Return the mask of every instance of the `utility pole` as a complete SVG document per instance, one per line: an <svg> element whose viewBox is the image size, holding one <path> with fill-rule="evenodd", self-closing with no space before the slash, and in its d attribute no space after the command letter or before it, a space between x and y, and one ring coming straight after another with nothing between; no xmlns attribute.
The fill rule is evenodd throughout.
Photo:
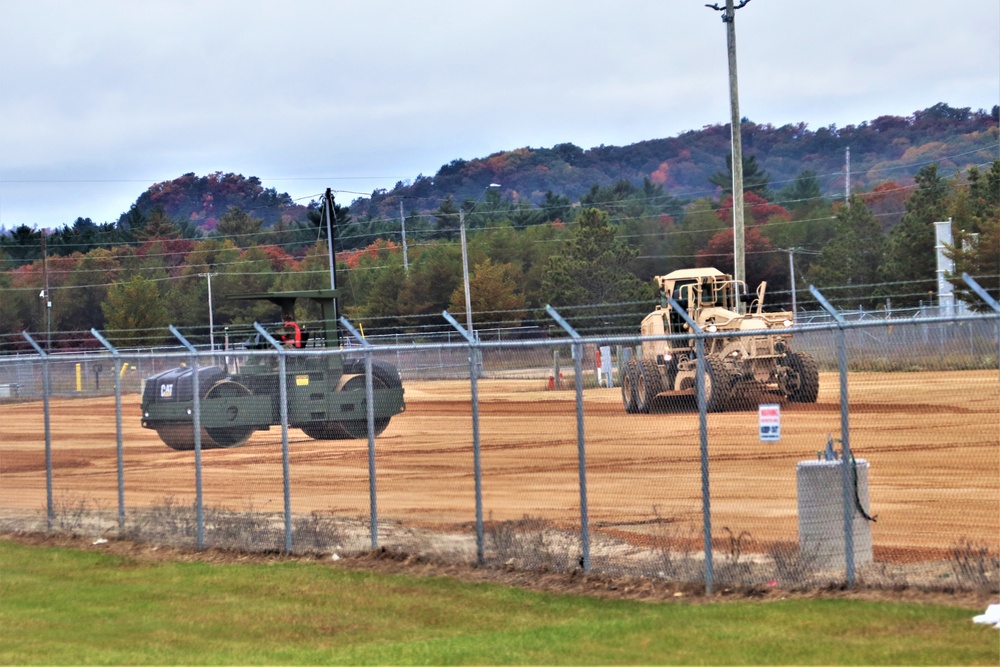
<svg viewBox="0 0 1000 667"><path fill-rule="evenodd" d="M400 209L401 229L402 243L404 266L404 271L408 274L408 257L406 237L405 221L404 206L401 198L399 203Z"/></svg>
<svg viewBox="0 0 1000 667"><path fill-rule="evenodd" d="M326 219L326 225L328 233L328 246L331 290L336 290L335 250L334 249L334 233L335 223L334 219L335 209L334 200L331 188L327 188L325 193L323 205L323 214ZM330 327L326 330L335 332L339 320L338 307L338 298L333 299L333 309L332 316L329 322L323 326Z"/></svg>
<svg viewBox="0 0 1000 667"><path fill-rule="evenodd" d="M460 222L460 237L463 272L464 293L466 309L466 317L467 331L473 336L472 311L471 305L470 284L468 266L466 240L465 217L464 209L460 206L459 208Z"/></svg>
<svg viewBox="0 0 1000 667"><path fill-rule="evenodd" d="M739 296L739 284L746 281L743 179L741 124L741 118L739 108L735 24L735 11L745 6L751 0L742 0L739 4L734 6L734 0L726 0L726 5L723 9L717 3L705 6L723 12L722 20L727 25L727 39L731 117L731 129L733 197L734 243L734 279L736 283L736 301L740 313L743 309Z"/></svg>
<svg viewBox="0 0 1000 667"><path fill-rule="evenodd" d="M219 274L207 273L199 274L199 276L207 278L208 298L208 308L210 332L210 347L213 353L215 352L214 333L214 319L212 297L212 290L211 279L213 275L217 275Z"/></svg>
<svg viewBox="0 0 1000 667"><path fill-rule="evenodd" d="M44 285L42 295L44 300L43 304L45 309L46 329L46 352L51 352L51 312L52 304L47 271L47 252L46 241L47 233L44 227L41 231L41 240L43 279Z"/></svg>
<svg viewBox="0 0 1000 667"><path fill-rule="evenodd" d="M464 292L465 297L467 329L470 334L473 335L472 311L466 241L465 216L464 208L460 204L459 208L460 222L460 238L462 255L463 273ZM500 184L490 183L482 192L469 209L471 213L489 190L496 188L501 188Z"/></svg>
<svg viewBox="0 0 1000 667"><path fill-rule="evenodd" d="M845 199L847 207L850 208L850 147L846 147L845 156L845 168L846 172L845 183Z"/></svg>
<svg viewBox="0 0 1000 667"><path fill-rule="evenodd" d="M794 321L797 316L796 286L794 262L794 257L795 247L788 249L789 256L790 272L791 298L792 298L792 317Z"/></svg>
<svg viewBox="0 0 1000 667"><path fill-rule="evenodd" d="M329 264L331 289L336 289L335 278L335 264L333 228L333 218L335 209L334 204L334 200L331 188L327 188L325 193L323 205L323 215L326 219L326 225L328 233L328 244Z"/></svg>

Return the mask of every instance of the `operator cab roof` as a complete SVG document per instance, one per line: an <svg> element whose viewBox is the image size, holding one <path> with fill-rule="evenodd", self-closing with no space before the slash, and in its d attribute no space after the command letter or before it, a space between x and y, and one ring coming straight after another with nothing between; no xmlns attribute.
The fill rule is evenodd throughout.
<svg viewBox="0 0 1000 667"><path fill-rule="evenodd" d="M679 280L714 277L723 277L727 275L717 269L710 267L705 268L683 269L674 271L662 277L665 280Z"/></svg>
<svg viewBox="0 0 1000 667"><path fill-rule="evenodd" d="M332 289L315 289L311 290L305 290L248 294L236 295L231 295L227 298L234 300L267 300L281 307L283 311L290 311L297 299L311 299L318 302L328 302L339 296L339 291Z"/></svg>

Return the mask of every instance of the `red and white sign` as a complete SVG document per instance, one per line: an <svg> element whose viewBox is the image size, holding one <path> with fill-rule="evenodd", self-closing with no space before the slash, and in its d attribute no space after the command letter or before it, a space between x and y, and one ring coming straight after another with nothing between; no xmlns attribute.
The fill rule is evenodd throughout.
<svg viewBox="0 0 1000 667"><path fill-rule="evenodd" d="M763 442L776 442L780 441L780 434L781 416L779 404L760 404L758 412L760 440Z"/></svg>

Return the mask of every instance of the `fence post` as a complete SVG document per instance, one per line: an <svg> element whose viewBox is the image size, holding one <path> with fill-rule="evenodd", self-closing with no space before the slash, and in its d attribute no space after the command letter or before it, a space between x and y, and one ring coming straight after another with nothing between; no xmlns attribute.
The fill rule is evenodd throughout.
<svg viewBox="0 0 1000 667"><path fill-rule="evenodd" d="M445 310L441 315L469 342L470 384L472 415L474 480L475 511L477 550L477 564L484 565L485 561L483 514L481 460L479 421L478 381L475 348L477 342L472 334L466 330Z"/></svg>
<svg viewBox="0 0 1000 667"><path fill-rule="evenodd" d="M586 477L585 436L584 423L583 388L582 366L583 348L581 337L575 329L550 305L546 305L546 312L570 335L574 342L572 347L573 353L576 399L579 479L581 516L581 533L582 551L581 564L584 572L589 572L591 568L590 554L588 507Z"/></svg>
<svg viewBox="0 0 1000 667"><path fill-rule="evenodd" d="M712 595L714 586L714 566L712 540L710 484L707 427L707 407L704 386L705 369L704 356L704 333L700 326L689 315L686 309L676 302L672 297L668 297L668 302L674 312L681 316L696 336L696 393L699 418L699 424L703 517L703 535L705 558L706 595Z"/></svg>
<svg viewBox="0 0 1000 667"><path fill-rule="evenodd" d="M282 443L283 497L284 505L284 531L285 551L290 553L293 547L290 490L290 473L288 431L288 409L286 359L284 347L277 341L258 323L254 321L254 327L261 336L276 349L278 358L279 411L281 423Z"/></svg>
<svg viewBox="0 0 1000 667"><path fill-rule="evenodd" d="M842 316L813 285L809 285L809 291L820 304L837 321L837 348L840 383L841 436L842 450L843 490L845 548L846 576L848 586L853 588L855 581L855 572L853 534L853 520L855 509L852 503L853 493L850 467L853 457L850 446L848 381L847 376L847 362L845 320Z"/></svg>
<svg viewBox="0 0 1000 667"><path fill-rule="evenodd" d="M374 431L374 401L372 363L371 355L372 351L372 346L351 324L345 317L341 316L339 321L352 336L359 341L363 349L365 364L366 417L367 421L369 481L371 549L374 550L378 548L378 533L375 448Z"/></svg>
<svg viewBox="0 0 1000 667"><path fill-rule="evenodd" d="M173 325L169 325L169 330L191 354L193 407L193 429L195 461L196 509L196 541L198 550L203 550L205 546L204 537L204 512L203 505L201 455L202 451L200 415L200 388L198 368L198 353L196 349Z"/></svg>
<svg viewBox="0 0 1000 667"><path fill-rule="evenodd" d="M121 375L122 371L120 354L114 346L93 327L90 333L111 352L115 365L115 398L116 432L117 477L118 485L118 517L120 534L124 531L125 521L124 478L123 455L122 399Z"/></svg>
<svg viewBox="0 0 1000 667"><path fill-rule="evenodd" d="M50 409L51 377L50 379L49 356L41 347L27 332L23 330L22 335L34 348L42 358L43 368L43 407L45 442L46 485L47 519L47 530L51 532L53 528L54 518L53 488L52 469L51 442Z"/></svg>
<svg viewBox="0 0 1000 667"><path fill-rule="evenodd" d="M1000 316L1000 304L987 293L985 289L980 286L968 273L962 273L962 280ZM1000 318L998 318L998 368L1000 368Z"/></svg>

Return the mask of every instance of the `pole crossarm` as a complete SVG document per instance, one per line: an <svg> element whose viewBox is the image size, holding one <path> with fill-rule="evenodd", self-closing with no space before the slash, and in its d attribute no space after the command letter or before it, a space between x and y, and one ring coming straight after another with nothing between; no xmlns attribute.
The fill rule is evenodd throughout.
<svg viewBox="0 0 1000 667"><path fill-rule="evenodd" d="M970 289L986 302L994 311L1000 313L1000 304L988 294L984 288L978 284L978 282L967 273L963 272L962 279Z"/></svg>
<svg viewBox="0 0 1000 667"><path fill-rule="evenodd" d="M813 285L809 285L809 290L812 295L829 314L833 317L842 329L847 323L843 317Z"/></svg>
<svg viewBox="0 0 1000 667"><path fill-rule="evenodd" d="M446 321L450 324L471 344L475 344L475 337L465 328L446 310L441 314Z"/></svg>
<svg viewBox="0 0 1000 667"><path fill-rule="evenodd" d="M555 309L550 304L545 306L546 311L563 329L567 331L573 340L579 340L582 338L579 334Z"/></svg>
<svg viewBox="0 0 1000 667"><path fill-rule="evenodd" d="M120 354L118 350L103 336L95 329L97 328L92 328L90 332L100 343L110 351L113 357L117 358Z"/></svg>
<svg viewBox="0 0 1000 667"><path fill-rule="evenodd" d="M692 319L684 308L671 296L667 298L668 303L677 314L680 315L687 325L691 328L694 333L699 334L703 333L702 328Z"/></svg>
<svg viewBox="0 0 1000 667"><path fill-rule="evenodd" d="M340 324L361 344L363 348L371 348L372 346L349 321L346 317L341 316L339 319Z"/></svg>
<svg viewBox="0 0 1000 667"><path fill-rule="evenodd" d="M181 333L174 325L169 325L168 327L170 331L181 343L187 350L193 354L197 355L197 350Z"/></svg>
<svg viewBox="0 0 1000 667"><path fill-rule="evenodd" d="M733 20L733 18L728 12L728 7L720 7L717 2L712 4L705 4L706 7L719 11L724 12L722 19L723 22L727 23ZM741 0L741 2L733 7L734 11L747 5L751 0Z"/></svg>
<svg viewBox="0 0 1000 667"><path fill-rule="evenodd" d="M267 342L278 350L282 350L282 344L274 338L271 334L267 332L265 328L257 322L254 322L253 325L255 329Z"/></svg>
<svg viewBox="0 0 1000 667"><path fill-rule="evenodd" d="M22 331L22 335L32 346L43 358L48 356L46 352L42 348L30 335L27 331Z"/></svg>

